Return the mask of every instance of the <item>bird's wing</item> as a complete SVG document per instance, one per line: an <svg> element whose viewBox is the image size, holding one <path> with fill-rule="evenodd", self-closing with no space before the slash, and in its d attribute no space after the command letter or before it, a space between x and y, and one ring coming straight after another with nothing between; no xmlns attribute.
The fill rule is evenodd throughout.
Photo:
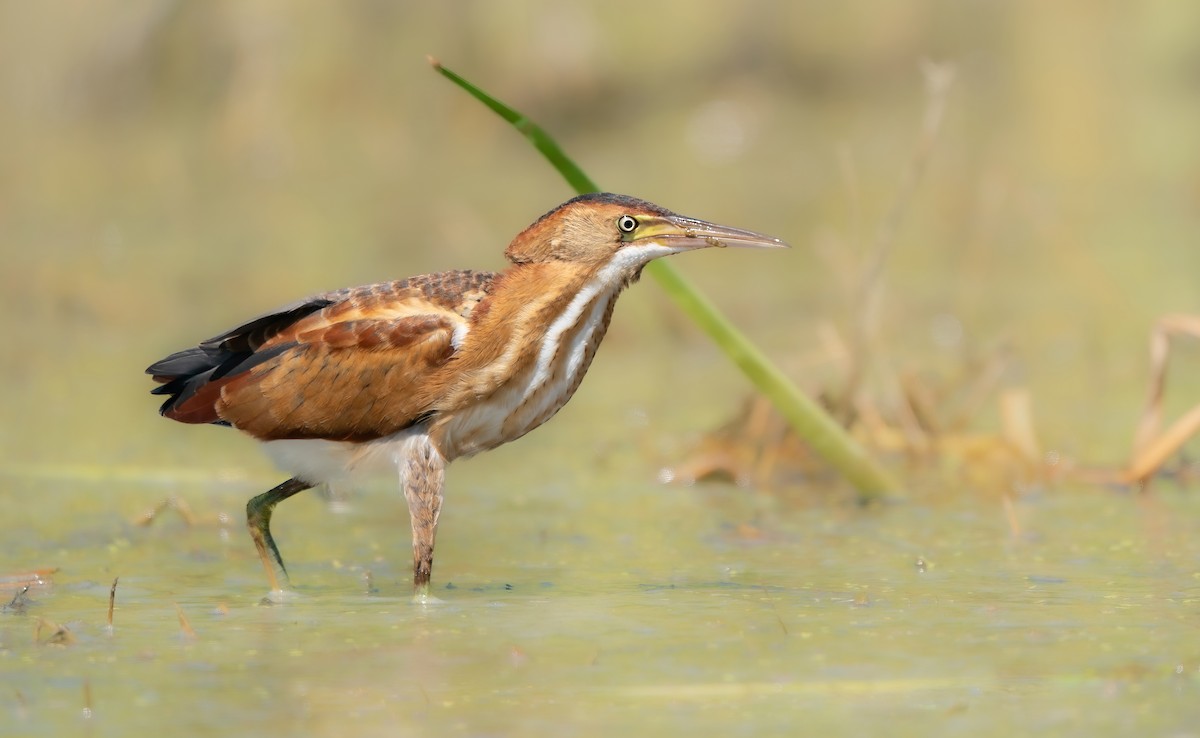
<svg viewBox="0 0 1200 738"><path fill-rule="evenodd" d="M161 413L182 422L229 424L264 440L303 438L367 440L388 435L426 419L433 409L427 382L437 369L451 359L469 327L470 312L486 294L494 275L487 273L452 272L319 295L274 311L154 364L146 371L163 384L154 392L169 395Z"/></svg>

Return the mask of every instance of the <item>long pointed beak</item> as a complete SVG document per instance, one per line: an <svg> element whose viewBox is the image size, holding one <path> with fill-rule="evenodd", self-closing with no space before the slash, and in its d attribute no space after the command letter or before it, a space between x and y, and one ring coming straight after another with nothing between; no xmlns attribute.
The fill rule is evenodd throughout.
<svg viewBox="0 0 1200 738"><path fill-rule="evenodd" d="M665 215L643 221L633 242L656 242L680 251L708 247L775 248L789 248L788 244L780 239L753 231L716 224L709 222L677 215Z"/></svg>

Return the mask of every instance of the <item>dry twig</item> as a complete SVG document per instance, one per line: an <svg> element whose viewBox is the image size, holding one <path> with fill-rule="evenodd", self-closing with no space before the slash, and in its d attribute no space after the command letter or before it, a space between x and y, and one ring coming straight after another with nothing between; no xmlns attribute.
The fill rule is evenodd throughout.
<svg viewBox="0 0 1200 738"><path fill-rule="evenodd" d="M191 626L179 603L175 603L178 618L182 633L187 639L195 639L199 637Z"/></svg>
<svg viewBox="0 0 1200 738"><path fill-rule="evenodd" d="M119 579L119 577L115 577L111 586L107 612L107 627L110 632L113 628L113 618L115 602L115 596Z"/></svg>
<svg viewBox="0 0 1200 738"><path fill-rule="evenodd" d="M1164 316L1157 321L1151 332L1150 353L1152 374L1146 405L1136 430L1132 457L1123 475L1124 481L1131 484L1144 483L1188 440L1200 432L1200 404L1195 405L1160 434L1163 417L1162 406L1166 383L1166 371L1170 356L1170 339L1174 336L1189 336L1200 338L1200 316L1174 314Z"/></svg>
<svg viewBox="0 0 1200 738"><path fill-rule="evenodd" d="M939 138L950 92L955 76L954 64L938 64L926 61L922 66L927 99L919 140L895 200L879 226L859 282L855 304L856 316L851 325L850 345L851 367L839 405L846 420L871 360L873 338L876 334L882 301L884 271L895 245L897 234L927 167Z"/></svg>

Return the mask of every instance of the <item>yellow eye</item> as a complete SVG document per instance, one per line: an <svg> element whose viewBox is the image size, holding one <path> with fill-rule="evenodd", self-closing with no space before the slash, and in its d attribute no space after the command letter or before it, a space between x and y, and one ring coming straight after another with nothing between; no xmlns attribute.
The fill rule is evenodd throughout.
<svg viewBox="0 0 1200 738"><path fill-rule="evenodd" d="M637 227L638 223L636 219L628 215L622 215L617 221L617 228L623 233L628 234L633 232Z"/></svg>

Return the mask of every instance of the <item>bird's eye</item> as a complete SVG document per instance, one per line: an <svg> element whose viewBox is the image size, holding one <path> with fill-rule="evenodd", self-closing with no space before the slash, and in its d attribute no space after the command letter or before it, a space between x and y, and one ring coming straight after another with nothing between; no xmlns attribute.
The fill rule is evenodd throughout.
<svg viewBox="0 0 1200 738"><path fill-rule="evenodd" d="M628 215L622 215L617 221L617 228L623 233L628 234L633 232L637 227L638 223L636 219Z"/></svg>

